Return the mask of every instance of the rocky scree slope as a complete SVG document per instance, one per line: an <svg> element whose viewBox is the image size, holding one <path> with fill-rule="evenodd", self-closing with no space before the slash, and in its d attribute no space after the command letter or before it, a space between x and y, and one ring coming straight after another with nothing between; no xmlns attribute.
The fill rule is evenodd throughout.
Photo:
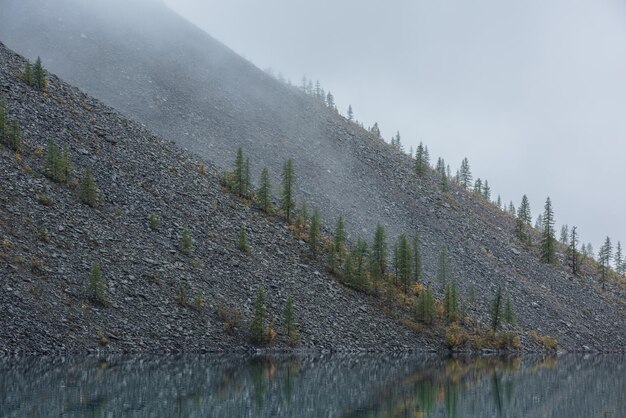
<svg viewBox="0 0 626 418"><path fill-rule="evenodd" d="M108 340L107 350L146 351L244 350L251 347L248 341L253 301L258 287L265 288L269 319L279 332L274 348L287 347L280 326L287 296L292 295L303 348L382 350L439 348L440 338L417 333L379 311L376 300L345 288L325 272L324 266L308 258L308 246L297 238L279 221L270 220L222 190L216 168L209 166L205 175L200 173L198 159L157 138L104 105L51 75L47 92L42 93L27 86L19 76L26 61L0 44L0 94L5 100L10 118L21 124L25 145L20 157L4 146L0 150L0 353L92 350ZM69 150L76 178L91 166L101 196L95 209L80 202L72 185L56 184L45 176L43 149L51 138ZM89 303L87 289L89 270L97 262L103 267L108 306ZM233 332L226 332L223 319L215 313L219 304L241 312L242 319ZM190 257L181 253L179 246L181 230L188 225L195 247ZM247 231L250 253L245 255L236 247L241 227ZM155 231L149 227L148 217L152 212L159 216L161 226ZM188 305L177 303L179 287L184 286ZM196 294L204 300L201 307L195 305Z"/></svg>
<svg viewBox="0 0 626 418"><path fill-rule="evenodd" d="M276 185L283 160L292 156L295 160L299 200L306 199L310 207L320 207L327 225L333 225L337 216L343 212L351 241L360 235L370 240L377 222L385 225L392 242L399 233L419 231L423 242L423 259L427 280L435 276L439 249L446 244L452 257L454 274L463 295L473 286L479 299L469 312L487 322L488 304L499 284L512 297L520 326L556 337L563 349L624 349L626 345L625 288L613 285L603 293L592 276L570 276L563 253L555 266L541 264L535 250L525 248L514 238L512 218L457 188L442 194L433 175L419 183L415 178L409 158L390 149L386 144L293 88L281 84L157 2L91 2L56 0L40 4L34 1L0 0L4 13L0 18L0 38L30 58L42 55L47 66L86 91L176 143L212 161L222 169L230 166L240 145L251 157L252 173L259 173L262 166L270 167ZM535 211L544 202L530 202Z"/></svg>

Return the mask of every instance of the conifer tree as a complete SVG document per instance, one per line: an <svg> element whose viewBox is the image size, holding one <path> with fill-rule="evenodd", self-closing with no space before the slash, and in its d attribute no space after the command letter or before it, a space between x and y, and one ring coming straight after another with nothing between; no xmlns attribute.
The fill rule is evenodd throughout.
<svg viewBox="0 0 626 418"><path fill-rule="evenodd" d="M466 190L468 190L471 184L472 180L472 176L470 166L466 156L462 161L461 166L459 172L459 182L462 187Z"/></svg>
<svg viewBox="0 0 626 418"><path fill-rule="evenodd" d="M308 218L308 214L307 205L305 200L303 200L300 207L298 219L297 223L300 228L304 228L307 226Z"/></svg>
<svg viewBox="0 0 626 418"><path fill-rule="evenodd" d="M90 270L89 279L89 296L92 301L102 304L106 304L105 283L103 273L99 264L94 264Z"/></svg>
<svg viewBox="0 0 626 418"><path fill-rule="evenodd" d="M181 252L186 255L190 255L192 251L192 241L188 227L185 227L182 232L180 244Z"/></svg>
<svg viewBox="0 0 626 418"><path fill-rule="evenodd" d="M487 201L491 201L491 189L487 180L484 181L483 190L483 196Z"/></svg>
<svg viewBox="0 0 626 418"><path fill-rule="evenodd" d="M571 260L572 272L574 274L578 274L579 268L579 255L577 249L578 242L577 227L573 226L571 230L571 234L569 246L569 255Z"/></svg>
<svg viewBox="0 0 626 418"><path fill-rule="evenodd" d="M251 194L250 193L251 182L250 173L250 162L249 158L246 158L244 168L244 186L243 195L244 197L249 198Z"/></svg>
<svg viewBox="0 0 626 418"><path fill-rule="evenodd" d="M9 129L8 142L9 146L15 151L19 153L22 149L22 136L21 131L17 122L13 121L10 125Z"/></svg>
<svg viewBox="0 0 626 418"><path fill-rule="evenodd" d="M413 272L414 282L419 283L421 282L423 277L421 251L421 242L420 237L417 231L413 237L413 245L412 247L413 251L413 255L412 259L413 263L413 269L412 267Z"/></svg>
<svg viewBox="0 0 626 418"><path fill-rule="evenodd" d="M535 230L536 228L539 232L543 232L543 215L541 214L540 213L537 217L535 224Z"/></svg>
<svg viewBox="0 0 626 418"><path fill-rule="evenodd" d="M516 209L512 201L510 201L509 206L509 213L513 216L515 217L516 215Z"/></svg>
<svg viewBox="0 0 626 418"><path fill-rule="evenodd" d="M333 274L337 274L339 270L339 264L337 250L334 241L330 244L330 246L328 254L328 261L329 271Z"/></svg>
<svg viewBox="0 0 626 418"><path fill-rule="evenodd" d="M294 186L296 181L292 159L288 159L283 166L281 196L281 208L285 215L288 222L291 220L291 216L295 206L295 201Z"/></svg>
<svg viewBox="0 0 626 418"><path fill-rule="evenodd" d="M554 263L556 260L556 241L554 227L554 214L549 196L544 207L541 244L541 261L548 263Z"/></svg>
<svg viewBox="0 0 626 418"><path fill-rule="evenodd" d="M43 90L47 87L47 82L44 69L40 57L38 57L33 68L33 86L39 90Z"/></svg>
<svg viewBox="0 0 626 418"><path fill-rule="evenodd" d="M50 140L47 147L46 158L46 168L47 174L54 182L62 183L66 182L69 178L72 168L69 156L69 152L66 145L62 153L61 151L54 141Z"/></svg>
<svg viewBox="0 0 626 418"><path fill-rule="evenodd" d="M334 97L330 91L329 91L326 96L326 104L330 109L335 110L336 110L336 107Z"/></svg>
<svg viewBox="0 0 626 418"><path fill-rule="evenodd" d="M294 310L293 305L293 300L291 296L289 296L285 307L284 314L284 325L288 340L293 342L297 334L297 326L295 318Z"/></svg>
<svg viewBox="0 0 626 418"><path fill-rule="evenodd" d="M30 62L26 62L24 71L22 75L22 77L25 83L30 86L33 86L34 83L33 68Z"/></svg>
<svg viewBox="0 0 626 418"><path fill-rule="evenodd" d="M598 254L598 258L599 266L601 277L602 289L604 290L608 275L609 275L610 267L612 256L612 245L609 237L607 236L605 241L600 250Z"/></svg>
<svg viewBox="0 0 626 418"><path fill-rule="evenodd" d="M523 195L521 203L518 210L515 225L515 233L518 239L523 242L529 245L531 244L530 224L532 219L529 203L527 196Z"/></svg>
<svg viewBox="0 0 626 418"><path fill-rule="evenodd" d="M448 322L455 322L458 318L458 294L456 284L453 282L447 285L445 289L444 296L444 306L446 318Z"/></svg>
<svg viewBox="0 0 626 418"><path fill-rule="evenodd" d="M560 236L560 240L561 244L566 245L568 244L569 238L569 228L567 224L563 224L561 229Z"/></svg>
<svg viewBox="0 0 626 418"><path fill-rule="evenodd" d="M247 235L245 227L242 227L240 230L238 242L238 247L241 252L247 253L249 249L248 246L247 239Z"/></svg>
<svg viewBox="0 0 626 418"><path fill-rule="evenodd" d="M367 268L366 264L367 252L367 244L364 240L359 237L357 241L356 247L353 253L354 274L355 278L355 283L357 287L361 288L365 287Z"/></svg>
<svg viewBox="0 0 626 418"><path fill-rule="evenodd" d="M237 154L235 163L234 180L234 185L235 191L238 195L242 197L245 195L246 184L246 165L244 155L241 147L238 147Z"/></svg>
<svg viewBox="0 0 626 418"><path fill-rule="evenodd" d="M616 251L614 259L615 270L618 275L622 277L624 276L626 268L624 257L622 251L621 243L619 240L616 247Z"/></svg>
<svg viewBox="0 0 626 418"><path fill-rule="evenodd" d="M435 304L432 289L428 288L419 294L417 302L415 315L417 320L429 324L433 322L435 315Z"/></svg>
<svg viewBox="0 0 626 418"><path fill-rule="evenodd" d="M505 303L503 315L502 317L505 322L511 325L515 325L515 318L513 310L511 298L508 294Z"/></svg>
<svg viewBox="0 0 626 418"><path fill-rule="evenodd" d="M474 184L474 190L473 190L475 194L482 195L483 191L483 184L481 179L479 178L477 178Z"/></svg>
<svg viewBox="0 0 626 418"><path fill-rule="evenodd" d="M259 288L256 299L254 305L254 315L250 330L252 339L252 341L258 344L264 343L266 340L265 325L266 313L264 289Z"/></svg>
<svg viewBox="0 0 626 418"><path fill-rule="evenodd" d="M372 245L371 258L371 273L374 280L375 284L383 278L386 269L387 261L387 246L384 226L378 223L375 233Z"/></svg>
<svg viewBox="0 0 626 418"><path fill-rule="evenodd" d="M401 283L403 284L405 293L409 293L409 286L411 281L412 275L411 277L412 260L411 258L412 252L407 235L403 233L399 238L397 246L398 248L397 260L398 268L398 276Z"/></svg>
<svg viewBox="0 0 626 418"><path fill-rule="evenodd" d="M96 206L97 200L97 192L95 180L93 176L91 168L88 167L80 181L79 192L79 196L81 201L86 204L92 207Z"/></svg>
<svg viewBox="0 0 626 418"><path fill-rule="evenodd" d="M319 212L316 208L311 219L311 223L309 231L309 235L308 240L313 256L317 256L319 243L320 220L320 216Z"/></svg>
<svg viewBox="0 0 626 418"><path fill-rule="evenodd" d="M448 248L444 244L441 248L438 260L437 281L442 284L442 288L445 290L448 282L451 277L451 264L448 253Z"/></svg>
<svg viewBox="0 0 626 418"><path fill-rule="evenodd" d="M264 212L268 213L272 210L271 199L271 183L268 169L264 168L261 173L261 177L260 184L257 194L258 199L261 206Z"/></svg>
<svg viewBox="0 0 626 418"><path fill-rule="evenodd" d="M496 206L500 209L502 209L502 200L500 195L497 196Z"/></svg>
<svg viewBox="0 0 626 418"><path fill-rule="evenodd" d="M354 272L353 261L353 257L352 252L348 252L344 266L343 278L344 282L350 285L353 285L355 281Z"/></svg>
<svg viewBox="0 0 626 418"><path fill-rule="evenodd" d="M500 326L502 319L502 299L501 288L502 287L498 286L492 302L490 311L491 319L491 327L494 333L497 332L497 328Z"/></svg>
<svg viewBox="0 0 626 418"><path fill-rule="evenodd" d="M370 130L370 132L376 136L378 138L382 137L381 136L381 134L380 129L377 122L376 121Z"/></svg>
<svg viewBox="0 0 626 418"><path fill-rule="evenodd" d="M349 121L353 121L354 116L352 107L353 106L349 105L347 113L348 119Z"/></svg>
<svg viewBox="0 0 626 418"><path fill-rule="evenodd" d="M346 238L345 231L345 225L343 215L340 215L337 221L335 230L334 241L334 245L336 252L340 255L344 253L345 249L345 242Z"/></svg>
<svg viewBox="0 0 626 418"><path fill-rule="evenodd" d="M428 167L428 163L426 157L426 152L422 142L421 141L417 148L415 156L415 172L418 177L424 177L427 172Z"/></svg>
<svg viewBox="0 0 626 418"><path fill-rule="evenodd" d="M436 168L436 170L439 176L440 185L443 192L447 192L448 190L448 178L445 169L445 162L443 158L439 157Z"/></svg>

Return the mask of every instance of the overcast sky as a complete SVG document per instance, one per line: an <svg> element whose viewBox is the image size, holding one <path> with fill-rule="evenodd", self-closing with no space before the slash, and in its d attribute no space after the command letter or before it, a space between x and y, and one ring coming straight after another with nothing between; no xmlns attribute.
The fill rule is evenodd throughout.
<svg viewBox="0 0 626 418"><path fill-rule="evenodd" d="M455 172L464 156L468 156L474 176L488 179L494 193L518 206L524 192L529 196L534 218L542 210L546 196L551 196L558 224L577 225L583 240L592 242L596 251L606 235L626 241L626 2L622 0L530 0L524 1L480 0L403 1L321 0L312 3L293 0L164 0L169 6L261 68L271 67L298 83L303 75L320 80L324 88L332 91L342 114L351 103L356 117L368 126L377 120L386 139L399 130L406 149L422 141L429 146L431 157L443 156Z"/></svg>

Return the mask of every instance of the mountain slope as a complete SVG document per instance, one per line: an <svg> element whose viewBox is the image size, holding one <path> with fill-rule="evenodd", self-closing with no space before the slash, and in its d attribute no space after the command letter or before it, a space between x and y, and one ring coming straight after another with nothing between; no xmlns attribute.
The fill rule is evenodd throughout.
<svg viewBox="0 0 626 418"><path fill-rule="evenodd" d="M201 163L189 154L172 147L121 115L52 76L45 94L26 85L19 76L26 61L0 44L0 96L4 97L10 118L22 127L25 145L21 154L0 146L0 278L0 352L17 352L96 349L107 340L112 350L143 351L235 350L249 348L249 329L256 290L265 288L269 318L279 333L275 347L287 347L281 328L283 311L288 295L293 297L302 345L306 348L349 349L438 348L442 338L415 332L380 311L375 300L340 286L336 279L326 274L324 266L308 257L308 247L279 222L267 218L222 190L216 168L209 166L205 175L200 172ZM42 151L50 139L67 148L75 169L75 178L66 185L53 182L45 176L45 157ZM92 167L101 198L95 208L79 202L75 181L88 167ZM106 282L107 306L89 303L89 271L94 264L101 264ZM225 330L225 319L217 311L239 311L241 318L233 333ZM182 254L179 243L184 226L188 227L195 246L191 255ZM249 255L238 250L238 236L242 227L248 232ZM160 220L160 227L151 230L148 215L154 213ZM180 288L185 291L185 303L180 303Z"/></svg>
<svg viewBox="0 0 626 418"><path fill-rule="evenodd" d="M239 145L250 155L253 175L266 165L276 177L285 158L294 157L298 179L298 198L322 210L327 225L332 225L340 212L345 216L350 239L354 241L358 235L370 238L377 223L385 224L392 240L402 232L421 232L425 272L429 281L436 275L438 250L446 244L453 258L454 274L464 295L474 286L479 299L470 312L487 322L488 304L498 284L513 297L520 326L557 337L562 348L624 349L626 345L625 300L623 287L612 286L604 293L590 276L576 277L567 274L563 255L555 267L540 263L535 250L522 247L514 238L512 220L500 211L453 187L451 193L441 193L434 178L416 183L409 158L392 151L383 142L295 90L282 85L158 3L145 0L127 4L116 0L104 3L61 0L47 2L0 0L0 40L31 58L41 55L49 68L81 88L168 139L214 162L221 170L230 165Z"/></svg>

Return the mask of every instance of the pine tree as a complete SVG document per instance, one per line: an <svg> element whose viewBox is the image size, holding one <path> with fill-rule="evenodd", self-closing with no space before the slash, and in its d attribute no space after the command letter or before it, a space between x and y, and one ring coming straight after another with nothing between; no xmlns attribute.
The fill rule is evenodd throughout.
<svg viewBox="0 0 626 418"><path fill-rule="evenodd" d="M351 252L349 252L346 258L346 260L344 264L344 268L343 277L344 282L350 285L353 285L355 281L354 272L353 261L353 257Z"/></svg>
<svg viewBox="0 0 626 418"><path fill-rule="evenodd" d="M370 132L378 138L382 137L381 136L380 128L379 127L377 122L376 121L370 130Z"/></svg>
<svg viewBox="0 0 626 418"><path fill-rule="evenodd" d="M259 202L263 211L267 213L271 212L272 207L271 200L271 184L269 172L267 168L264 168L261 173L261 177L260 184L257 194Z"/></svg>
<svg viewBox="0 0 626 418"><path fill-rule="evenodd" d="M39 90L43 90L47 87L47 82L44 69L40 57L38 57L33 68L33 86Z"/></svg>
<svg viewBox="0 0 626 418"><path fill-rule="evenodd" d="M443 192L447 192L448 190L448 178L445 169L445 162L443 158L439 157L436 168L436 170L439 176L440 185Z"/></svg>
<svg viewBox="0 0 626 418"><path fill-rule="evenodd" d="M403 233L398 240L398 258L398 276L400 281L404 286L404 290L408 295L411 279L412 260L411 253L412 253L410 244L406 234Z"/></svg>
<svg viewBox="0 0 626 418"><path fill-rule="evenodd" d="M384 226L378 224L376 229L372 246L371 257L371 271L375 284L383 278L386 269L387 261L387 246Z"/></svg>
<svg viewBox="0 0 626 418"><path fill-rule="evenodd" d="M435 306L434 297L431 289L429 288L420 293L417 301L415 315L417 321L423 322L429 324L433 322L435 315Z"/></svg>
<svg viewBox="0 0 626 418"><path fill-rule="evenodd" d="M63 183L67 181L72 170L72 166L70 161L69 152L67 146L64 148L63 153L54 141L50 140L47 147L46 160L47 165L46 166L47 175L54 181L59 183Z"/></svg>
<svg viewBox="0 0 626 418"><path fill-rule="evenodd" d="M458 294L456 284L453 282L447 285L445 289L444 296L444 306L446 318L448 322L455 322L458 318Z"/></svg>
<svg viewBox="0 0 626 418"><path fill-rule="evenodd" d="M412 256L413 264L413 269L412 267L413 272L414 282L419 283L421 282L423 277L421 251L421 242L419 234L417 231L413 237L413 258Z"/></svg>
<svg viewBox="0 0 626 418"><path fill-rule="evenodd" d="M192 251L192 241L189 230L186 226L182 232L180 244L181 252L186 255L190 255Z"/></svg>
<svg viewBox="0 0 626 418"><path fill-rule="evenodd" d="M353 106L349 105L347 113L348 119L349 121L353 121L354 116L352 107Z"/></svg>
<svg viewBox="0 0 626 418"><path fill-rule="evenodd" d="M437 281L442 284L442 288L445 290L448 282L451 277L451 264L448 253L448 248L444 244L441 248L438 260Z"/></svg>
<svg viewBox="0 0 626 418"><path fill-rule="evenodd" d="M500 209L502 209L502 200L500 195L497 196L496 206Z"/></svg>
<svg viewBox="0 0 626 418"><path fill-rule="evenodd" d="M355 285L360 288L365 287L366 281L366 276L367 270L366 266L367 250L367 244L364 240L359 237L357 241L356 247L353 253L354 274L355 278Z"/></svg>
<svg viewBox="0 0 626 418"><path fill-rule="evenodd" d="M343 215L340 215L337 221L335 230L334 241L334 245L336 252L340 255L344 253L345 249L345 243L346 239L345 230L345 225Z"/></svg>
<svg viewBox="0 0 626 418"><path fill-rule="evenodd" d="M91 168L88 167L80 181L79 190L79 197L82 202L92 207L96 206L97 200L97 190L95 180L93 176Z"/></svg>
<svg viewBox="0 0 626 418"><path fill-rule="evenodd" d="M307 205L305 200L303 200L300 207L298 219L297 223L300 228L306 228L308 220L308 214Z"/></svg>
<svg viewBox="0 0 626 418"><path fill-rule="evenodd" d="M529 203L527 196L523 195L521 203L518 210L515 225L515 233L518 239L523 242L529 245L531 244L530 224L532 219Z"/></svg>
<svg viewBox="0 0 626 418"><path fill-rule="evenodd" d="M483 190L483 196L487 201L491 201L491 189L487 180L484 181Z"/></svg>
<svg viewBox="0 0 626 418"><path fill-rule="evenodd" d="M18 153L20 153L22 149L22 136L21 131L17 122L13 121L10 125L9 129L8 138L8 144L12 149ZM1 143L1 137L0 140Z"/></svg>
<svg viewBox="0 0 626 418"><path fill-rule="evenodd" d="M238 247L241 252L247 253L249 249L248 246L247 239L247 235L245 227L242 227L240 230L238 242Z"/></svg>
<svg viewBox="0 0 626 418"><path fill-rule="evenodd" d="M607 236L605 241L600 250L598 254L598 258L599 266L601 277L602 289L604 290L608 275L609 275L611 261L612 259L612 245L609 237Z"/></svg>
<svg viewBox="0 0 626 418"><path fill-rule="evenodd" d="M332 242L329 249L328 256L328 261L329 271L333 274L337 274L339 270L339 265L338 256L335 244L336 243Z"/></svg>
<svg viewBox="0 0 626 418"><path fill-rule="evenodd" d="M459 172L459 182L462 187L466 190L468 190L471 184L472 180L472 176L470 166L466 156L462 161L461 166Z"/></svg>
<svg viewBox="0 0 626 418"><path fill-rule="evenodd" d="M516 215L516 209L512 201L510 201L509 206L509 213L513 216L515 217Z"/></svg>
<svg viewBox="0 0 626 418"><path fill-rule="evenodd" d="M104 304L106 303L105 284L103 273L99 264L94 264L90 270L89 279L89 296L92 301L97 303Z"/></svg>
<svg viewBox="0 0 626 418"><path fill-rule="evenodd" d="M285 215L288 222L291 220L291 216L295 206L294 186L296 181L292 159L288 159L283 166L281 196L281 208Z"/></svg>
<svg viewBox="0 0 626 418"><path fill-rule="evenodd" d="M326 96L326 104L330 109L335 110L336 110L336 107L334 97L330 91L329 91Z"/></svg>
<svg viewBox="0 0 626 418"><path fill-rule="evenodd" d="M22 77L25 83L30 86L33 86L34 83L33 68L30 62L26 62L24 71L22 75Z"/></svg>
<svg viewBox="0 0 626 418"><path fill-rule="evenodd" d="M491 327L494 333L497 332L497 328L500 326L502 319L502 302L501 287L498 287L496 293L492 302L490 311L491 319Z"/></svg>
<svg viewBox="0 0 626 418"><path fill-rule="evenodd" d="M503 315L502 317L505 322L511 325L515 325L515 318L513 310L512 303L511 299L509 295L507 295Z"/></svg>
<svg viewBox="0 0 626 418"><path fill-rule="evenodd" d="M265 324L266 316L265 297L263 288L259 288L256 299L254 305L254 315L250 330L252 339L253 342L259 344L266 342Z"/></svg>
<svg viewBox="0 0 626 418"><path fill-rule="evenodd" d="M618 241L616 249L616 251L614 259L615 270L617 274L623 277L626 269L626 266L624 258L622 251L621 243L622 242Z"/></svg>
<svg viewBox="0 0 626 418"><path fill-rule="evenodd" d="M320 215L318 210L316 209L313 214L311 219L311 223L309 231L309 235L308 240L313 256L317 256L319 243L320 219Z"/></svg>
<svg viewBox="0 0 626 418"><path fill-rule="evenodd" d="M578 242L577 227L573 226L571 230L570 244L569 249L569 255L571 260L572 272L574 274L578 274L579 268L579 255L577 249Z"/></svg>
<svg viewBox="0 0 626 418"><path fill-rule="evenodd" d="M554 263L556 260L556 241L554 229L554 215L550 198L548 196L544 209L542 230L541 249L541 261L548 263Z"/></svg>
<svg viewBox="0 0 626 418"><path fill-rule="evenodd" d="M235 191L238 195L243 197L245 194L246 184L246 173L245 160L242 149L243 148L239 147L237 153L235 164L234 177L234 187Z"/></svg>
<svg viewBox="0 0 626 418"><path fill-rule="evenodd" d="M568 244L569 238L569 228L567 224L563 224L561 229L560 236L560 240L561 244L566 245Z"/></svg>
<svg viewBox="0 0 626 418"><path fill-rule="evenodd" d="M477 178L474 184L474 188L473 191L475 194L482 195L483 191L483 184L481 179L479 178Z"/></svg>
<svg viewBox="0 0 626 418"><path fill-rule="evenodd" d="M428 167L428 163L426 157L426 152L424 146L421 141L417 148L415 156L415 172L418 177L424 177L427 172Z"/></svg>
<svg viewBox="0 0 626 418"><path fill-rule="evenodd" d="M536 228L539 232L543 232L543 215L541 214L540 213L537 217L535 224L535 230Z"/></svg>

